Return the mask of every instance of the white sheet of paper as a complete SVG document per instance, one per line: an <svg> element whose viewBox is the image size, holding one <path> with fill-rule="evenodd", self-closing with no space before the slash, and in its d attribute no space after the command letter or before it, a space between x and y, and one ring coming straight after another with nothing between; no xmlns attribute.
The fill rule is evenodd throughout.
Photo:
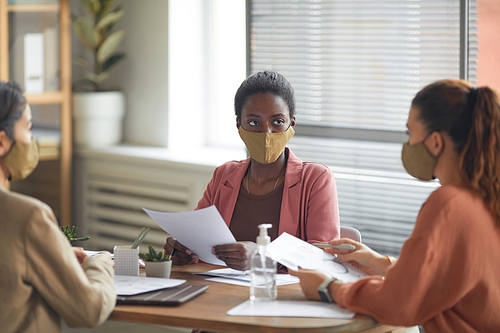
<svg viewBox="0 0 500 333"><path fill-rule="evenodd" d="M266 316L289 317L302 317L325 318L348 319L354 318L355 314L346 309L342 308L335 304L326 303L317 301L286 301L282 300L266 301L252 301L248 300L227 311L227 315L238 316Z"/></svg>
<svg viewBox="0 0 500 333"><path fill-rule="evenodd" d="M114 275L114 283L116 294L120 296L134 295L147 292L161 289L170 288L180 285L186 282L186 280L180 279L172 279L158 278L144 277L130 276L118 275Z"/></svg>
<svg viewBox="0 0 500 333"><path fill-rule="evenodd" d="M194 274L203 275L214 276L214 278L208 278L207 280L211 281L244 286L250 287L250 283L251 279L250 270L244 271L240 271L229 268L225 268L223 269L217 269L205 272L197 273ZM283 285L299 283L300 279L289 274L276 274L276 283L278 286Z"/></svg>
<svg viewBox="0 0 500 333"><path fill-rule="evenodd" d="M226 266L224 262L216 258L212 253L212 247L218 245L237 243L234 237L215 206L211 206L206 208L194 211L180 212L171 213L154 211L144 208L143 209L159 226L183 245L190 249L194 253L198 255L199 259L207 263Z"/></svg>
<svg viewBox="0 0 500 333"><path fill-rule="evenodd" d="M88 255L89 257L93 257L97 256L104 251L96 251L88 250L84 250L84 253ZM112 253L110 253L111 257L112 260L114 258L114 254Z"/></svg>
<svg viewBox="0 0 500 333"><path fill-rule="evenodd" d="M274 256L276 260L290 269L297 270L299 266L306 269L313 269L318 270L329 276L336 278L344 283L356 281L367 274L349 264L333 262L334 256L310 244L287 233L283 233L268 245L268 249Z"/></svg>

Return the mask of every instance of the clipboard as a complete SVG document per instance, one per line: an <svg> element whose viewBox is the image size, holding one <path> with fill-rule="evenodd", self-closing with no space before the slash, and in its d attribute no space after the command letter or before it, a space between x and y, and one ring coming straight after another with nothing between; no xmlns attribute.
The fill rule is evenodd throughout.
<svg viewBox="0 0 500 333"><path fill-rule="evenodd" d="M136 295L128 296L117 296L117 304L153 305L170 306L178 306L196 297L208 289L207 285L191 283L187 283L171 288L158 290Z"/></svg>

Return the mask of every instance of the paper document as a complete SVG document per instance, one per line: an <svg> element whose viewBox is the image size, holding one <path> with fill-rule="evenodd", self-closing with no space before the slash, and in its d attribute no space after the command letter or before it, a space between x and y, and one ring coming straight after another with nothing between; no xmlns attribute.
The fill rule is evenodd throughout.
<svg viewBox="0 0 500 333"><path fill-rule="evenodd" d="M194 274L203 275L214 276L214 278L210 278L206 280L212 281L238 285L250 287L250 283L251 279L250 270L244 271L235 270L230 268L223 269L217 269L205 272L197 273ZM276 274L276 286L298 283L300 282L300 279L289 274Z"/></svg>
<svg viewBox="0 0 500 333"><path fill-rule="evenodd" d="M120 296L133 295L152 291L162 289L175 287L182 284L187 280L177 279L154 278L148 277L126 276L122 275L114 275L114 282L116 294Z"/></svg>
<svg viewBox="0 0 500 333"><path fill-rule="evenodd" d="M325 318L348 319L354 318L355 314L346 309L342 308L335 304L316 301L286 301L282 300L266 301L252 301L248 300L227 311L227 315L240 316L266 316L289 317L302 317Z"/></svg>
<svg viewBox="0 0 500 333"><path fill-rule="evenodd" d="M104 251L96 251L88 250L84 250L84 253L88 255L88 256L92 258L93 257L95 257L102 253ZM114 258L114 254L112 253L110 253L111 257L112 260Z"/></svg>
<svg viewBox="0 0 500 333"><path fill-rule="evenodd" d="M268 249L277 261L289 268L293 270L297 270L299 266L306 269L313 269L318 270L329 276L336 278L344 283L356 281L367 274L349 264L333 262L334 256L310 244L287 233L283 233L268 245Z"/></svg>
<svg viewBox="0 0 500 333"><path fill-rule="evenodd" d="M199 259L207 263L226 266L224 262L216 258L212 253L212 246L236 243L235 239L228 227L214 205L206 208L194 211L170 213L154 211L144 208L143 209L159 226L183 245L190 249L194 253L198 255Z"/></svg>

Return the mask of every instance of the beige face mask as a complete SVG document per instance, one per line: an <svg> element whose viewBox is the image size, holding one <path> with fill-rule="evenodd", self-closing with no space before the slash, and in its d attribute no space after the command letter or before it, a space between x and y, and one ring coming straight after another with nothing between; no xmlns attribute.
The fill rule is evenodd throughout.
<svg viewBox="0 0 500 333"><path fill-rule="evenodd" d="M438 157L433 156L429 151L425 145L425 141L430 134L423 140L424 141L411 145L406 144L408 143L403 143L402 154L402 162L404 167L409 174L414 177L421 180L428 181L434 179L433 172L435 167L437 163Z"/></svg>
<svg viewBox="0 0 500 333"><path fill-rule="evenodd" d="M15 180L19 180L24 179L35 169L38 164L39 158L38 151L38 147L36 142L33 137L30 144L24 144L17 141L14 143L10 150L7 154L3 159L11 175L10 179Z"/></svg>
<svg viewBox="0 0 500 333"><path fill-rule="evenodd" d="M239 129L239 134L246 146L252 158L259 163L264 164L269 164L275 162L282 153L286 145L295 133L293 127L291 126L284 132L277 133L255 132L247 131L240 126Z"/></svg>

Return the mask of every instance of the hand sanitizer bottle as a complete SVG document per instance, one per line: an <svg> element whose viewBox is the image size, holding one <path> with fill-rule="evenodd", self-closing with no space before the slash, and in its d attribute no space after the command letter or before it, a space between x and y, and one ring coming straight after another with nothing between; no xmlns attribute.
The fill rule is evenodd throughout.
<svg viewBox="0 0 500 333"><path fill-rule="evenodd" d="M276 299L277 295L276 275L277 271L277 264L268 251L267 246L270 242L270 237L268 236L267 229L273 226L270 224L259 224L259 235L257 238L257 243L258 247L251 257L251 277L250 300L254 301L259 300L272 300Z"/></svg>

